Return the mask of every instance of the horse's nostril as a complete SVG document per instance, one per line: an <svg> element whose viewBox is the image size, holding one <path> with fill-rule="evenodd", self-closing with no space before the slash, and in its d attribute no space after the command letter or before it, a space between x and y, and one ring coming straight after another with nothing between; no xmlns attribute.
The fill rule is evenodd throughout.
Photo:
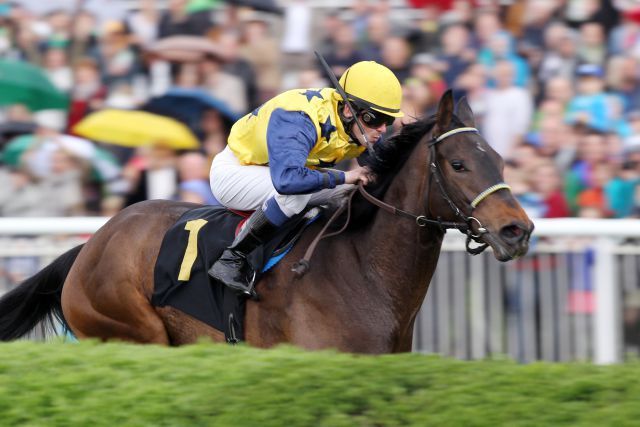
<svg viewBox="0 0 640 427"><path fill-rule="evenodd" d="M506 241L510 243L517 243L521 241L525 238L526 232L524 228L519 226L515 224L511 224L513 225L506 226L501 229L500 232L501 237Z"/></svg>

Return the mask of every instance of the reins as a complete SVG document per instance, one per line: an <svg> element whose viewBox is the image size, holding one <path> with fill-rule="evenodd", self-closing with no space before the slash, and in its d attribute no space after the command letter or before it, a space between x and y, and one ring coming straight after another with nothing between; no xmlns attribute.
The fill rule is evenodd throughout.
<svg viewBox="0 0 640 427"><path fill-rule="evenodd" d="M362 183L358 184L357 190L370 203L389 213L412 220L420 227L425 227L429 225L436 226L443 232L454 228L467 235L465 246L468 253L475 255L482 253L489 245L481 241L482 235L488 232L478 219L470 215L466 216L449 195L444 186L442 176L438 167L435 149L436 145L448 137L459 133L468 132L479 133L477 129L472 127L460 127L452 130L432 139L428 144L430 151L429 175L428 192L431 185L431 178L435 179L441 194L456 216L463 220L459 222L451 221L442 221L440 217L436 219L431 219L424 215L416 215L386 203L376 198L366 191ZM324 238L334 236L343 232L349 224L352 200L356 190L350 193L347 200L334 213L311 243L303 258L292 267L292 271L299 277L303 276L310 268L310 260L320 240ZM490 195L499 190L504 189L510 190L510 186L503 182L499 182L489 187L477 195L470 204L471 212L484 200ZM346 209L347 217L343 226L337 231L324 235L326 231ZM477 234L474 234L472 225L474 221L477 225ZM471 241L480 244L476 247L471 247Z"/></svg>

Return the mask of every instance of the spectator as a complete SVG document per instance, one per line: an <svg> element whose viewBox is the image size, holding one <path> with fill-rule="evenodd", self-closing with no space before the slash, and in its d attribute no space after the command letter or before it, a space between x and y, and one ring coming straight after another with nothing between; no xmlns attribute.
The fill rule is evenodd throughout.
<svg viewBox="0 0 640 427"><path fill-rule="evenodd" d="M507 32L498 32L493 35L490 41L489 47L481 51L478 57L478 62L484 65L489 71L490 76L497 61L508 61L512 63L513 69L513 85L521 87L526 87L529 82L530 73L528 65L524 59L515 53L514 48L514 43L512 38ZM492 78L489 82L490 86L496 85Z"/></svg>
<svg viewBox="0 0 640 427"><path fill-rule="evenodd" d="M458 24L454 24L444 29L441 40L442 51L438 58L436 69L443 77L448 87L453 87L457 79L471 64L475 56L474 52L469 48L469 32L465 26Z"/></svg>
<svg viewBox="0 0 640 427"><path fill-rule="evenodd" d="M576 155L576 139L570 127L564 122L560 116L546 116L541 119L537 136L540 154L553 161L557 168L563 173L568 170L573 162Z"/></svg>
<svg viewBox="0 0 640 427"><path fill-rule="evenodd" d="M178 175L180 181L178 187L178 200L187 202L212 205L217 203L211 191L209 183L209 167L206 157L200 153L194 152L190 152L180 156L177 161Z"/></svg>
<svg viewBox="0 0 640 427"><path fill-rule="evenodd" d="M43 195L34 178L24 170L16 168L0 168L0 184L4 190L0 194L0 216L18 216L22 217L39 216L47 216L46 208L42 200Z"/></svg>
<svg viewBox="0 0 640 427"><path fill-rule="evenodd" d="M281 62L281 57L278 42L270 33L271 30L267 22L258 15L249 15L244 21L242 30L243 32L244 42L241 49L241 54L251 65L254 70L261 70L257 76L258 105L276 95L282 83L282 78L280 66ZM245 108L241 112L247 111L245 100Z"/></svg>
<svg viewBox="0 0 640 427"><path fill-rule="evenodd" d="M240 37L237 32L225 31L219 36L217 41L223 50L226 61L223 66L223 71L229 74L240 78L244 86L249 109L257 108L260 104L258 96L258 89L256 81L257 77L253 67L249 61L240 55Z"/></svg>
<svg viewBox="0 0 640 427"><path fill-rule="evenodd" d="M554 77L560 77L572 80L574 76L574 72L577 62L576 54L577 48L577 36L567 27L561 23L553 23L546 28L545 35L545 51L538 72L538 77L542 83Z"/></svg>
<svg viewBox="0 0 640 427"><path fill-rule="evenodd" d="M44 69L49 78L58 89L63 92L68 92L72 89L73 83L73 76L66 52L62 47L50 46L46 49L44 57Z"/></svg>
<svg viewBox="0 0 640 427"><path fill-rule="evenodd" d="M102 108L107 94L107 88L102 83L97 63L93 58L84 58L76 63L73 70L74 78L74 84L71 93L71 99L69 111L68 129L70 129L85 116L92 112Z"/></svg>
<svg viewBox="0 0 640 427"><path fill-rule="evenodd" d="M72 30L72 37L73 37L69 51L70 62L72 66L79 60L88 56L95 56L99 43L97 33L98 26L96 17L88 11L80 11L75 17L74 24Z"/></svg>
<svg viewBox="0 0 640 427"><path fill-rule="evenodd" d="M102 78L105 84L110 90L115 87L122 84L132 84L134 75L137 71L137 58L134 51L131 46L130 38L126 31L122 22L118 21L108 21L104 26L100 45L97 60L101 70Z"/></svg>
<svg viewBox="0 0 640 427"><path fill-rule="evenodd" d="M609 59L607 72L607 84L610 90L616 95L620 97L623 103L623 108L625 113L635 110L640 110L640 67L638 63L638 58L631 56L618 56Z"/></svg>
<svg viewBox="0 0 640 427"><path fill-rule="evenodd" d="M360 50L363 58L364 58L378 62L382 61L382 47L385 41L391 35L391 26L388 17L385 15L380 13L376 13L369 16L368 23L368 30L366 39L361 44Z"/></svg>
<svg viewBox="0 0 640 427"><path fill-rule="evenodd" d="M159 37L160 29L160 23L161 15L158 9L157 0L141 0L139 10L130 14L127 19L127 24L131 31L133 43L142 47L147 46L154 42Z"/></svg>
<svg viewBox="0 0 640 427"><path fill-rule="evenodd" d="M44 42L45 47L46 46L54 45L63 48L69 47L71 39L72 18L70 14L63 10L53 10L45 17L47 28L45 31L46 35Z"/></svg>
<svg viewBox="0 0 640 427"><path fill-rule="evenodd" d="M523 16L524 24L522 33L519 44L519 50L526 52L528 57L533 51L542 52L545 46L545 33L547 29L553 21L553 14L558 10L558 4L552 0L544 0L540 1L526 1L524 9L525 16Z"/></svg>
<svg viewBox="0 0 640 427"><path fill-rule="evenodd" d="M598 217L610 217L612 213L610 202L605 192L605 187L609 184L613 177L613 165L608 163L600 163L592 165L591 174L590 185L579 193L577 197L577 204L579 208L579 216L584 215L583 209L592 209L598 212Z"/></svg>
<svg viewBox="0 0 640 427"><path fill-rule="evenodd" d="M529 182L526 177L526 174L516 163L506 162L503 173L505 182L510 185L511 191L527 214L532 218L540 218L544 216L546 207L540 195L534 192Z"/></svg>
<svg viewBox="0 0 640 427"><path fill-rule="evenodd" d="M572 81L564 77L558 76L547 79L544 89L544 94L545 100L556 101L560 107L560 110L563 116L568 106L574 95Z"/></svg>
<svg viewBox="0 0 640 427"><path fill-rule="evenodd" d="M603 66L606 59L606 41L603 27L599 23L593 22L588 22L581 25L580 30L580 42L577 53L577 59L579 63L597 64L598 65Z"/></svg>
<svg viewBox="0 0 640 427"><path fill-rule="evenodd" d="M536 194L540 195L544 206L544 212L543 217L550 218L569 217L571 213L564 194L563 184L561 171L558 168L552 161L547 160L540 163L533 169L531 175L536 177L532 182L532 189Z"/></svg>
<svg viewBox="0 0 640 427"><path fill-rule="evenodd" d="M169 0L167 8L162 14L157 32L158 38L163 38L175 35L203 35L207 33L212 26L209 14L205 13L190 14L187 10L188 0Z"/></svg>
<svg viewBox="0 0 640 427"><path fill-rule="evenodd" d="M640 17L636 12L635 14L631 11L622 13L622 22L612 30L609 39L608 47L610 55L615 55L630 54L636 56L640 53Z"/></svg>
<svg viewBox="0 0 640 427"><path fill-rule="evenodd" d="M335 46L333 51L326 52L325 59L335 75L339 78L348 67L357 62L367 59L362 57L357 49L357 45L353 28L347 22L342 22L337 28L333 40ZM328 82L329 76L325 75Z"/></svg>
<svg viewBox="0 0 640 427"><path fill-rule="evenodd" d="M584 64L577 68L578 82L577 90L578 94L571 101L568 107L567 116L568 121L572 124L579 123L604 132L608 131L611 126L611 115L610 106L607 97L604 92L604 87L603 72L600 66L592 64Z"/></svg>
<svg viewBox="0 0 640 427"><path fill-rule="evenodd" d="M282 49L283 53L295 56L301 55L303 56L307 54L311 47L311 34L313 14L311 6L306 2L302 0L294 0L285 8L285 18L282 41Z"/></svg>
<svg viewBox="0 0 640 427"><path fill-rule="evenodd" d="M175 151L163 145L157 140L148 145L137 149L135 154L124 167L123 175L129 184L129 192L126 197L125 206L141 201L155 199L172 199L178 191L178 176L176 168L177 157Z"/></svg>
<svg viewBox="0 0 640 427"><path fill-rule="evenodd" d="M201 127L204 133L202 143L202 147L209 160L209 166L214 157L226 147L229 130L221 116L216 110L208 110L203 113L201 120ZM209 167L206 168L208 172Z"/></svg>
<svg viewBox="0 0 640 427"><path fill-rule="evenodd" d="M495 150L504 157L509 157L514 146L523 139L529 129L533 108L533 102L529 93L524 89L513 84L515 70L512 62L504 60L497 63L494 69L494 78L496 82L496 87L487 93L486 110L483 126L483 131L486 139Z"/></svg>
<svg viewBox="0 0 640 427"><path fill-rule="evenodd" d="M640 182L640 168L637 162L626 161L621 166L613 178L606 183L604 189L613 217L620 218L628 217L632 216L636 201L635 197L636 191Z"/></svg>
<svg viewBox="0 0 640 427"><path fill-rule="evenodd" d="M565 178L565 191L567 196L567 200L573 213L578 213L579 203L578 199L581 192L590 188L597 188L599 184L603 189L604 183L602 177L608 171L602 170L599 176L600 181L595 179L595 170L597 165L608 163L609 159L604 134L595 130L589 130L586 134L581 136L578 141L576 160ZM599 201L599 198L594 199L593 194L582 198L588 200L591 208L594 200Z"/></svg>
<svg viewBox="0 0 640 427"><path fill-rule="evenodd" d="M195 75L193 83L202 81L203 86L212 96L221 100L227 104L232 110L239 114L245 114L248 110L248 102L246 92L246 88L242 80L237 76L224 71L224 66L221 60L212 56L208 56L200 62L198 71L199 75ZM187 64L184 69L189 69Z"/></svg>
<svg viewBox="0 0 640 427"><path fill-rule="evenodd" d="M485 67L479 64L475 64L470 66L464 74L460 76L455 87L461 91L464 92L473 111L480 129L482 129L487 107L486 103L488 94L487 81L487 73Z"/></svg>
<svg viewBox="0 0 640 427"><path fill-rule="evenodd" d="M429 116L435 113L437 108L438 98L435 97L428 83L420 79L412 77L406 80L403 85L403 111L408 114L418 117Z"/></svg>
<svg viewBox="0 0 640 427"><path fill-rule="evenodd" d="M422 53L413 56L410 66L410 73L411 77L415 77L427 83L434 96L439 99L446 89L446 85L440 74L436 71L437 65L437 60L433 55L426 53Z"/></svg>
<svg viewBox="0 0 640 427"><path fill-rule="evenodd" d="M382 44L382 63L392 70L400 81L404 81L409 75L409 70L411 53L411 49L407 40L403 37L397 35L388 37Z"/></svg>
<svg viewBox="0 0 640 427"><path fill-rule="evenodd" d="M494 35L502 30L502 25L499 17L497 13L490 9L484 9L479 12L476 17L474 23L474 39L473 46L480 52L489 48L490 42Z"/></svg>
<svg viewBox="0 0 640 427"><path fill-rule="evenodd" d="M322 53L325 58L331 53L335 52L337 48L337 44L336 37L340 28L346 24L340 17L339 11L335 9L330 9L324 16L321 23L322 27L321 36L318 46L318 50Z"/></svg>

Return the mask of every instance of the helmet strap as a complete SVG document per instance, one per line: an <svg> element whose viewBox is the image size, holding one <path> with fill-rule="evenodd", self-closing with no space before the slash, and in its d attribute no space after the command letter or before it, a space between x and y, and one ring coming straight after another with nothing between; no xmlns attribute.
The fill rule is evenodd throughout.
<svg viewBox="0 0 640 427"><path fill-rule="evenodd" d="M342 123L347 134L348 134L352 141L359 145L362 145L358 138L353 134L354 125L355 125L356 116L346 117L343 112L345 107L344 101L340 101L338 104L338 115ZM357 114L357 110L355 113Z"/></svg>

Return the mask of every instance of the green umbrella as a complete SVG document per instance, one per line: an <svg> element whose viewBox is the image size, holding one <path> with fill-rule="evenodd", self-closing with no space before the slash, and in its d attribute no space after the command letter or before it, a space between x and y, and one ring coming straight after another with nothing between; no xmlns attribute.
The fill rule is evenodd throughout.
<svg viewBox="0 0 640 427"><path fill-rule="evenodd" d="M120 167L117 160L111 153L87 140L67 135L59 135L57 138L59 144L74 156L88 161L91 166L92 179L102 182L106 182L116 180L120 174ZM0 154L0 162L10 166L16 167L20 165L21 158L24 153L36 143L36 136L32 134L28 135L22 135L14 138L7 143Z"/></svg>
<svg viewBox="0 0 640 427"><path fill-rule="evenodd" d="M35 142L34 135L22 135L14 138L6 144L0 156L0 159L4 164L12 166L19 166L21 155Z"/></svg>
<svg viewBox="0 0 640 427"><path fill-rule="evenodd" d="M188 13L193 13L210 10L215 7L216 7L220 4L220 0L190 0L188 4L186 9Z"/></svg>
<svg viewBox="0 0 640 427"><path fill-rule="evenodd" d="M68 106L68 99L66 95L57 89L43 71L43 70L27 62L7 60L0 60L0 105L23 104L33 111L49 109L66 109Z"/></svg>

